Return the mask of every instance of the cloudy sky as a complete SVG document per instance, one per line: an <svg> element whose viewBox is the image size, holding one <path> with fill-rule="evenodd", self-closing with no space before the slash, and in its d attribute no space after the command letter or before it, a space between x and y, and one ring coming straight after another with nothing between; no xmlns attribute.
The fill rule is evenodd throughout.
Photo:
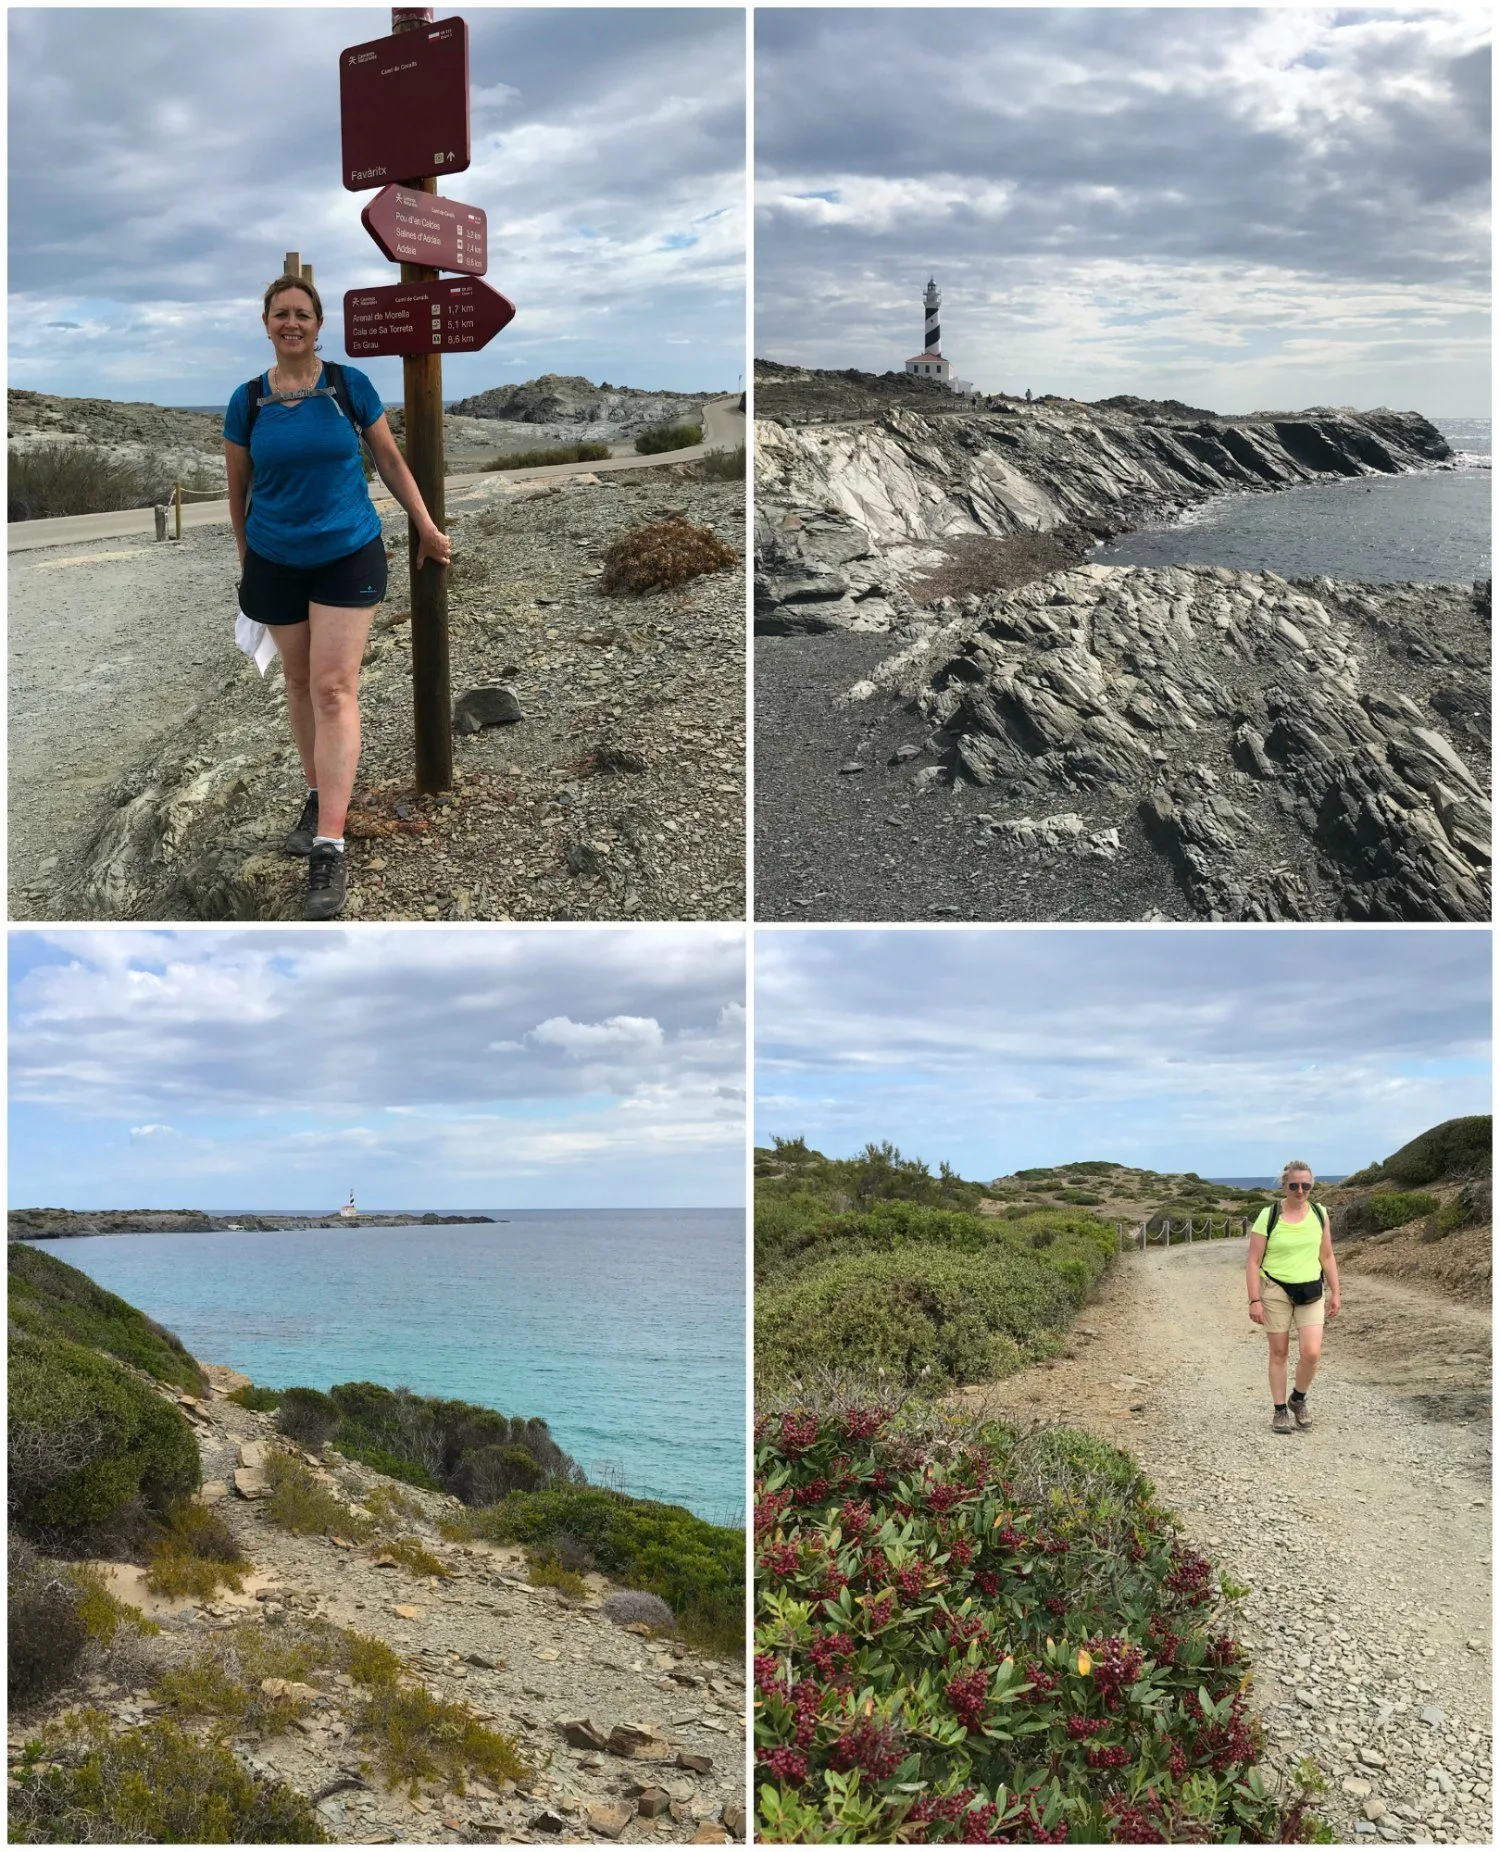
<svg viewBox="0 0 1500 1852"><path fill-rule="evenodd" d="M1293 1156L1308 1158L1322 1175L1341 1175L1388 1154L1435 1122L1490 1110L1490 935L1483 930L1287 930L1260 927L1121 932L1082 930L759 932L756 955L756 1140L801 1135L829 1156L847 1156L880 1139L981 1182L1019 1168L1093 1159L1221 1177L1274 1175Z"/></svg>
<svg viewBox="0 0 1500 1852"><path fill-rule="evenodd" d="M733 928L431 931L362 927L353 931L13 932L10 941L10 1205L311 1209L337 1206L353 1182L362 1208L700 1207L742 1204L744 1167L744 933Z"/></svg>
<svg viewBox="0 0 1500 1852"><path fill-rule="evenodd" d="M944 291L943 347L960 375L986 389L1098 398L1125 391L1236 412L1336 403L1418 409L1435 416L1489 415L1489 10L1337 10L1296 7L1273 11L1168 9L770 10L756 12L756 353L786 362L885 371L922 347L921 293L931 273Z"/></svg>
<svg viewBox="0 0 1500 1852"><path fill-rule="evenodd" d="M259 319L261 295L289 249L312 261L327 312L324 353L342 359L342 293L399 279L359 222L370 193L341 188L338 52L390 32L389 8L24 8L9 10L9 195L10 385L62 394L202 405L222 403L269 351ZM744 369L744 25L741 13L708 9L469 10L472 165L439 190L488 213L490 283L518 304L517 319L482 352L444 360L444 394L449 399L552 371L642 387L734 390ZM400 401L401 362L361 362L387 399Z"/></svg>

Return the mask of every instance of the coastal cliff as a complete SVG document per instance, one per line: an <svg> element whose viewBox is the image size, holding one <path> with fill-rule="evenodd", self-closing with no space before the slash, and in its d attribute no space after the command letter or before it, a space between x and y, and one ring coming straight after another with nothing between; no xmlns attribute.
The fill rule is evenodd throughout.
<svg viewBox="0 0 1500 1852"><path fill-rule="evenodd" d="M946 550L967 540L1059 534L1077 557L1092 543L1229 492L1270 491L1309 482L1434 467L1451 459L1439 430L1417 413L1326 408L1226 418L1184 407L1120 397L1100 402L993 400L982 409L949 393L947 403L848 383L833 413L814 409L800 380L772 377L757 384L757 629L774 631L883 628L904 606L891 595L943 563Z"/></svg>

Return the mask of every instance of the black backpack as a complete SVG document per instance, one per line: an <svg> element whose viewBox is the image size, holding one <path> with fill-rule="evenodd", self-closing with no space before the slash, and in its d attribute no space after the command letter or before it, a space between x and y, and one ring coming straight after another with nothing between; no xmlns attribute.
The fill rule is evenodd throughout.
<svg viewBox="0 0 1500 1852"><path fill-rule="evenodd" d="M1268 1242L1280 1218L1280 1203L1273 1203L1270 1207L1267 1223L1266 1238ZM1316 1214L1323 1232L1327 1233L1329 1225L1327 1211L1322 1205L1310 1201L1309 1206Z"/></svg>
<svg viewBox="0 0 1500 1852"><path fill-rule="evenodd" d="M1323 1296L1324 1281L1321 1269L1316 1282L1289 1283L1279 1280L1265 1272L1263 1255L1261 1270L1264 1277L1277 1283L1295 1305L1307 1304ZM1269 1210L1265 1237L1268 1251L1270 1238L1280 1218L1280 1204L1273 1202ZM1309 1201L1309 1207L1315 1212L1323 1234L1328 1233L1329 1225L1327 1211L1322 1205Z"/></svg>
<svg viewBox="0 0 1500 1852"><path fill-rule="evenodd" d="M365 442L365 434L354 407L343 368L339 363L328 361L323 364L328 383L326 388L317 389L324 392L330 391L342 414L348 419L361 443ZM258 374L246 384L248 407L245 447L249 449L254 425L261 406L260 385L262 375Z"/></svg>

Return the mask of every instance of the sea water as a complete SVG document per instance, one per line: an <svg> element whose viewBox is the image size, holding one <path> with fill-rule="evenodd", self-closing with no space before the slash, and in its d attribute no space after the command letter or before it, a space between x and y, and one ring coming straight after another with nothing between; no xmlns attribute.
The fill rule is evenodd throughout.
<svg viewBox="0 0 1500 1852"><path fill-rule="evenodd" d="M718 1210L606 1211L472 1210L509 1219L488 1225L98 1236L47 1243L48 1249L175 1332L200 1361L229 1365L264 1385L316 1387L358 1379L483 1404L513 1415L544 1417L557 1441L593 1479L642 1496L681 1504L713 1522L743 1524L746 1445L744 1371L744 1213Z"/></svg>
<svg viewBox="0 0 1500 1852"><path fill-rule="evenodd" d="M1113 565L1219 565L1238 570L1272 570L1292 579L1319 576L1371 581L1474 581L1491 573L1491 424L1487 419L1445 420L1438 425L1456 455L1456 467L1306 484L1282 491L1238 493L1214 498L1167 523L1122 536L1091 551L1090 562Z"/></svg>

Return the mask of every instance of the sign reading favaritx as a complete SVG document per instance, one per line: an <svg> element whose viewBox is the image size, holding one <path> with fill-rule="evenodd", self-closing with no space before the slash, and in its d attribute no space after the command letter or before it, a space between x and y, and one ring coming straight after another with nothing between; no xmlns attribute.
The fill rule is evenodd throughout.
<svg viewBox="0 0 1500 1852"><path fill-rule="evenodd" d="M340 85L343 185L353 191L463 171L471 164L467 22L454 18L345 49L340 55Z"/></svg>

